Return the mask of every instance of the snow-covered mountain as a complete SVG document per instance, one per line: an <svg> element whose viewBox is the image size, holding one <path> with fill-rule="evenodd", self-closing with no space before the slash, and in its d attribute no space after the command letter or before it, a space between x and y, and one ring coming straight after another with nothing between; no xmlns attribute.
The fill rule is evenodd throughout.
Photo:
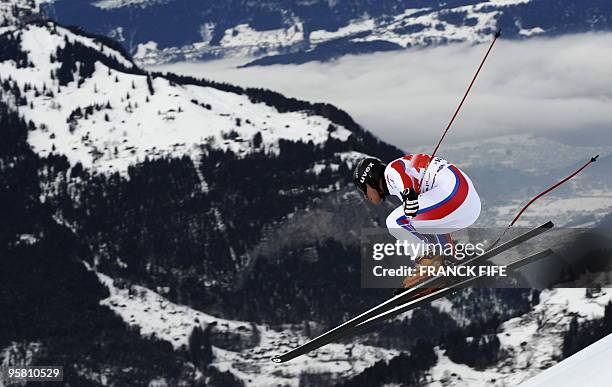
<svg viewBox="0 0 612 387"><path fill-rule="evenodd" d="M215 357L214 365L224 371L230 371L244 381L246 386L279 385L300 386L300 374L307 372L324 375L331 379L349 378L372 366L375 362L388 361L397 356L400 351L370 344L361 336L348 343L334 343L280 366L270 361L271 356L284 352L308 340L302 329L288 328L272 328L268 325L254 324L244 321L233 321L205 314L181 305L176 305L151 290L137 286L129 289L117 288L109 277L98 274L111 290L110 296L102 302L122 317L127 324L138 327L143 335L153 335L168 342L177 348L188 345L188 338L192 329L199 324L213 324L215 335L231 334L257 338L249 349L224 348L223 342L213 346ZM540 302L529 312L504 322L496 335L501 343L500 352L504 354L497 361L483 369L478 369L450 360L444 348L436 347L437 362L428 372L424 386L495 387L516 386L556 363L562 358L563 337L574 317L580 322L603 318L606 305L612 301L612 292L607 289L588 296L584 289L556 289L543 291L539 296ZM436 307L458 320L462 320L462 306L466 296L434 302Z"/></svg>
<svg viewBox="0 0 612 387"><path fill-rule="evenodd" d="M123 48L112 41L36 18L36 10L23 3L32 21L20 18L23 13L10 6L0 37L0 122L3 140L0 149L0 201L5 221L0 231L3 265L20 256L35 260L41 258L32 249L65 256L73 264L74 253L93 267L124 281L127 277L114 271L151 270L163 275L149 283L157 275L128 280L166 290L173 300L199 307L223 302L219 292L231 293L251 261L247 253L259 242L264 229L297 211L302 211L318 197L345 188L351 176L347 166L366 149L397 155L399 151L375 139L342 111L330 105L295 100L267 90L249 89L192 78L148 73L135 65ZM42 290L40 281L20 272L18 263L14 269L1 270L4 285L0 300L2 334L0 344L4 348L17 340L41 340L49 352L55 348L53 340L7 329L13 289L26 285L29 295ZM133 241L135 236L148 234L153 238L131 252L116 250L124 237L107 235L97 242L89 239L113 223L112 217L125 225L111 228ZM144 250L157 254L156 241L174 241L177 258L192 268L172 269L172 253L159 261ZM66 285L87 288L75 294L97 298L96 283L75 275ZM79 235L84 245L73 250L75 243L65 240L58 246L43 248L43 243L52 243L54 232ZM160 208L184 207L173 215L159 213ZM33 207L51 209L31 213ZM140 229L119 231L123 227ZM99 380L93 374L87 380ZM56 305L47 298L46 305Z"/></svg>
<svg viewBox="0 0 612 387"><path fill-rule="evenodd" d="M275 108L262 103L254 103L246 96L214 88L187 84L179 85L161 76L148 75L137 67L119 51L108 47L97 50L101 43L50 23L45 23L12 30L7 29L2 36L3 41L14 41L28 65L23 66L13 61L0 62L0 72L7 88L18 87L24 92L20 95L29 102L19 109L26 119L32 121L36 128L29 134L29 141L37 153L45 155L55 152L66 155L71 163L79 162L88 168L93 167L97 170L117 170L125 172L129 164L165 155L189 154L197 157L198 145L209 144L241 154L253 148L253 138L259 134L259 151L274 152L280 139L309 142L319 145L330 139L346 141L352 132L340 126L334 131L327 130L334 125L329 119L304 112L280 112ZM75 67L66 71L62 55L72 56L80 51L101 56L88 62L76 61ZM118 64L119 70L105 63Z"/></svg>
<svg viewBox="0 0 612 387"><path fill-rule="evenodd" d="M585 321L601 317L610 293L544 291L536 302L528 291L464 292L385 325L384 329L353 341L337 343L281 368L268 360L271 355L295 345L388 296L388 292L359 289L358 242L361 228L380 226L389 207L370 208L354 190L350 181L352 162L366 152L389 160L401 152L377 140L337 107L292 99L268 90L250 89L170 74L154 74L141 69L117 42L40 19L26 1L22 10L10 7L0 32L0 205L4 221L0 229L0 364L65 364L66 378L76 385L173 385L188 384L213 386L268 385L332 385L383 369L391 362L419 354L418 340L426 340L435 355L434 365L422 371L430 385L461 385L457 375L483 380L510 378L517 381L558 360L557 347L573 315ZM494 328L502 349L498 361L478 370L452 355L445 337L452 331L460 338L492 334L480 325ZM153 8L162 2L130 2L132 7ZM483 160L470 160L470 167L483 168ZM523 137L525 152L534 140ZM558 166L563 168L578 160L571 159ZM478 310L499 311L493 317ZM97 2L109 8L118 2Z"/></svg>
<svg viewBox="0 0 612 387"><path fill-rule="evenodd" d="M240 373L226 373L222 363L212 371L199 364L192 375L194 360L186 361L185 337L173 349L148 336L155 330L144 326L132 331L106 312L114 305L103 301L104 288L83 270L82 261L122 283L145 284L164 292L169 300L202 310L211 308L225 316L256 314L268 321L276 310L264 308L247 310L239 305L263 290L235 285L258 269L248 255L261 241L262 233L298 211L303 212L320 197L346 189L350 178L349 165L366 150L391 156L400 151L375 139L343 112L331 105L307 103L263 89L244 89L235 86L173 75L151 74L139 68L119 44L41 19L32 7L27 21L12 6L0 33L0 129L4 137L0 150L0 203L5 221L0 231L3 288L0 294L2 364L30 364L48 353L68 358L86 347L60 343L70 338L56 329L57 325L71 326L73 313L82 313L78 321L99 324L97 333L113 331L112 337L123 337L127 345L161 346L154 351L144 351L137 357L157 357L173 353L185 375L167 376L172 367L162 372L168 380L199 380L207 385L226 385ZM29 312L23 307L18 314L4 313L12 308L15 293L44 300L44 306L55 323L42 319L32 320L26 330L13 330L11 320ZM102 364L79 362L79 366L65 370L73 379L104 384L122 377L112 371L98 371ZM180 312L171 335L181 330L191 341L193 326L203 327L212 321L201 313L183 323ZM227 343L256 340L240 333L247 322L230 325ZM68 281L49 272L47 257L60 257L57 268L72 278ZM34 273L23 272L22 263L42 268ZM52 335L31 334L40 329L42 323ZM90 356L103 359L105 350L95 350ZM175 245L172 253L156 243ZM34 278L39 274L53 277L46 281ZM53 314L62 309L69 309L61 318ZM283 283L279 278L259 285ZM279 332L271 333L271 338L283 339ZM133 269L142 273L128 280ZM107 335L94 344L110 342ZM77 303L67 307L75 298L90 306ZM64 293L64 285L77 291ZM271 291L267 301L277 302ZM129 316L138 314L132 306ZM77 334L86 334L83 325ZM142 366L134 365L137 374Z"/></svg>
<svg viewBox="0 0 612 387"><path fill-rule="evenodd" d="M611 30L612 26L612 7L608 3L597 0L576 1L568 0L475 0L429 1L387 0L374 2L363 0L339 1L322 1L270 0L254 2L240 0L225 2L186 0L91 0L87 1L53 0L45 5L49 15L63 23L80 25L90 31L110 36L120 41L142 64L157 64L180 60L190 60L234 56L259 58L252 64L299 63L314 60L326 60L346 54L391 50L460 41L477 43L487 40L496 29L501 28L505 38L519 39L542 35L546 36L589 31Z"/></svg>
<svg viewBox="0 0 612 387"><path fill-rule="evenodd" d="M214 337L220 337L224 335L243 336L242 341L252 343L245 348L233 348L227 343L220 341L213 344L213 351L216 359L213 365L222 371L228 371L244 380L246 386L290 385L298 386L300 374L310 369L322 374L332 374L336 378L351 376L362 371L375 362L383 359L388 360L400 353L396 350L361 344L333 344L314 354L297 360L281 368L269 360L273 355L290 349L309 338L301 332L291 327L281 328L272 328L268 325L242 321L229 320L206 314L182 305L176 305L158 294L146 288L135 286L131 290L118 288L114 285L112 280L106 276L99 274L102 281L111 289L110 296L102 302L123 318L125 322L131 326L138 327L143 335L153 335L172 344L176 348L189 346L188 340L194 327L204 325L213 327Z"/></svg>

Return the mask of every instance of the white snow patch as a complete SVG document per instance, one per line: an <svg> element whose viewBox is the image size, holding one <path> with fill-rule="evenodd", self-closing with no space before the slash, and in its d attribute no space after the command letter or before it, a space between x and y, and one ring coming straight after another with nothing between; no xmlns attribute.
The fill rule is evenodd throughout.
<svg viewBox="0 0 612 387"><path fill-rule="evenodd" d="M455 363L446 356L443 351L436 347L435 351L438 357L438 362L430 371L432 380L424 385L428 387L446 386L463 387L481 387L498 386L493 382L497 376L496 372L478 371L473 369L467 365Z"/></svg>
<svg viewBox="0 0 612 387"><path fill-rule="evenodd" d="M306 171L308 173L312 173L317 175L327 168L331 169L333 171L337 171L340 166L339 164L333 163L315 163L311 168Z"/></svg>
<svg viewBox="0 0 612 387"><path fill-rule="evenodd" d="M43 347L42 343L38 342L29 342L25 341L13 342L8 346L4 348L0 348L0 369L10 366L32 366L37 354ZM0 377L0 386L4 386L5 375L3 373Z"/></svg>
<svg viewBox="0 0 612 387"><path fill-rule="evenodd" d="M36 244L39 240L39 236L32 234L20 234L18 237L19 242L20 242L27 245L32 245Z"/></svg>
<svg viewBox="0 0 612 387"><path fill-rule="evenodd" d="M124 7L131 6L139 6L143 8L151 5L170 2L172 0L100 0L92 4L95 6L102 9L111 9Z"/></svg>
<svg viewBox="0 0 612 387"><path fill-rule="evenodd" d="M489 3L499 6L506 6L522 4L528 3L534 0L489 0Z"/></svg>
<svg viewBox="0 0 612 387"><path fill-rule="evenodd" d="M375 23L373 19L360 19L351 22L347 25L340 28L336 31L317 30L310 32L309 39L311 43L318 43L347 36L364 31L372 30L375 26Z"/></svg>
<svg viewBox="0 0 612 387"><path fill-rule="evenodd" d="M355 41L363 41L384 40L398 44L403 47L422 46L434 43L450 41L466 41L472 43L480 43L490 39L490 31L495 29L496 21L499 11L490 9L484 7L496 6L501 4L479 3L479 4L450 8L439 11L425 12L429 9L408 9L403 13L394 17L392 21L378 25L369 35L363 38L355 39ZM475 21L470 25L456 25L445 21L441 16L455 13L465 13L465 17ZM418 11L426 11L421 14L414 16Z"/></svg>
<svg viewBox="0 0 612 387"><path fill-rule="evenodd" d="M177 349L183 346L188 346L188 338L195 326L202 326L216 323L215 329L221 331L229 331L237 333L243 330L248 330L249 324L241 322L217 318L211 315L200 312L185 306L173 303L151 290L142 286L132 285L127 288L119 288L115 286L113 279L101 273L97 273L99 280L110 290L110 296L99 303L107 306L120 316L129 325L138 326L143 336L153 335L158 338L169 342Z"/></svg>
<svg viewBox="0 0 612 387"><path fill-rule="evenodd" d="M32 1L28 0L0 0L0 25L15 25L19 23L20 19L24 16L29 16L38 14L40 11L40 4L50 1L48 0L36 0Z"/></svg>
<svg viewBox="0 0 612 387"><path fill-rule="evenodd" d="M343 162L348 164L349 168L351 168L355 165L362 159L366 157L371 157L373 156L360 152L354 151L350 151L348 152L344 152L339 154L339 156L342 161Z"/></svg>
<svg viewBox="0 0 612 387"><path fill-rule="evenodd" d="M258 31L253 29L247 24L241 24L227 30L219 44L224 47L252 47L257 46L261 47L272 46L289 45L300 42L304 39L302 23L298 23L286 28L272 30Z"/></svg>
<svg viewBox="0 0 612 387"><path fill-rule="evenodd" d="M520 35L528 37L543 33L546 31L540 27L533 27L535 28L527 29L523 29L519 30L519 33Z"/></svg>

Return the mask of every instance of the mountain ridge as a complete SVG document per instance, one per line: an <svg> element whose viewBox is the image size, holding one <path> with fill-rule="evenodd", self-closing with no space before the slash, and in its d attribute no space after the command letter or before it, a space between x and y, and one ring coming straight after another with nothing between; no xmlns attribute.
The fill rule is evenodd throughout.
<svg viewBox="0 0 612 387"><path fill-rule="evenodd" d="M301 63L313 60L328 60L347 54L401 49L459 42L479 43L487 40L494 31L501 28L505 38L516 39L592 31L608 31L612 29L612 7L603 0L587 0L577 4L569 0L492 0L414 1L402 0L330 2L324 1L305 2L298 1L270 0L254 3L237 0L226 3L183 1L145 2L103 2L91 0L77 4L68 0L56 0L43 6L50 16L64 23L81 25L92 31L117 39L133 54L139 63L149 65L188 60L203 60L226 57L244 57L244 65L264 65L284 63ZM163 33L156 27L161 23L167 26Z"/></svg>

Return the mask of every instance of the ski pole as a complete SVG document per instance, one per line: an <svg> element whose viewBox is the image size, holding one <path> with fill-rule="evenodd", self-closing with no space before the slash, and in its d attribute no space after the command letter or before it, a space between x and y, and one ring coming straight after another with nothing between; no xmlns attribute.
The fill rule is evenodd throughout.
<svg viewBox="0 0 612 387"><path fill-rule="evenodd" d="M600 155L595 155L587 162L574 172L555 184L540 193L527 202L527 204L523 206L517 214L512 221L505 229L497 239L491 246L490 248L494 247L502 238L505 234L516 222L530 205L536 201L536 200L550 192L574 177L591 164L595 162Z"/></svg>
<svg viewBox="0 0 612 387"><path fill-rule="evenodd" d="M481 70L496 41L501 35L501 28L495 34L493 40L488 48L467 89L454 113L441 137L436 146L427 165L419 183L419 187L421 185L430 163L434 158L442 142L453 123L464 103Z"/></svg>

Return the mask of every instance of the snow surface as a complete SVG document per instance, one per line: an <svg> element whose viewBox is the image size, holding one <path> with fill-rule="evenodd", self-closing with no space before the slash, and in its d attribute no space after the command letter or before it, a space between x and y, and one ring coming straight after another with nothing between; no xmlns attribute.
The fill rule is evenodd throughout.
<svg viewBox="0 0 612 387"><path fill-rule="evenodd" d="M317 351L280 365L270 362L271 357L302 344L307 340L302 329L291 326L273 329L266 325L223 319L171 302L158 293L142 286L118 287L110 277L97 272L101 281L109 288L110 296L100 302L114 311L129 325L138 326L142 335L147 336L151 335L167 341L177 349L188 345L188 338L194 327L216 323L215 332L229 332L243 335L246 341L256 331L259 335L259 343L242 351L234 351L213 346L215 359L213 365L221 371L230 371L250 386L273 385L298 386L300 373L329 373L338 378L355 375L380 360L389 360L400 352L361 344L359 340L346 344L332 343ZM468 366L452 362L440 348L435 348L439 358L437 363L428 373L426 386L439 386L477 387L491 386L504 387L515 386L556 363L560 355L562 336L567 329L570 321L575 316L581 321L602 317L606 303L612 300L612 291L605 289L591 298L585 297L585 289L562 289L544 290L540 296L540 303L526 314L509 320L502 324L498 337L505 355L497 364L482 370L475 370ZM435 301L434 306L453 315L454 306L446 299Z"/></svg>
<svg viewBox="0 0 612 387"><path fill-rule="evenodd" d="M319 43L351 35L357 33L365 31L369 31L375 27L375 23L373 19L358 19L360 20L355 20L345 26L340 28L336 31L331 32L324 30L316 30L311 32L309 36L310 42L315 43Z"/></svg>
<svg viewBox="0 0 612 387"><path fill-rule="evenodd" d="M367 37L355 39L355 41L362 41L385 40L398 44L404 47L427 45L431 43L450 41L466 41L477 43L490 40L490 31L496 29L496 21L499 11L488 11L485 7L492 7L486 3L480 3L474 5L464 6L436 12L427 13L417 16L413 16L414 10L395 16L390 23L381 25L376 28ZM466 12L466 18L473 18L475 22L474 26L459 26L445 21L440 17L449 14ZM405 29L411 27L421 30L406 33Z"/></svg>
<svg viewBox="0 0 612 387"><path fill-rule="evenodd" d="M263 51L269 54L279 54L281 48L302 44L305 40L303 24L297 19L290 25L283 28L261 31L255 30L248 24L240 24L225 30L221 41L213 46L209 46L214 25L206 22L201 29L202 41L180 47L171 47L159 49L156 42L150 42L138 44L133 58L142 65L154 65L169 62L177 58L185 60L199 60L204 54L215 56L255 56Z"/></svg>
<svg viewBox="0 0 612 387"><path fill-rule="evenodd" d="M612 370L609 366L612 361L612 333L604 338L568 358L519 386L520 387L572 387L576 386L593 387L597 387L609 385L612 380Z"/></svg>
<svg viewBox="0 0 612 387"><path fill-rule="evenodd" d="M100 0L92 4L95 6L102 9L109 9L125 7L130 6L139 6L143 8L152 5L160 3L167 3L173 0Z"/></svg>
<svg viewBox="0 0 612 387"><path fill-rule="evenodd" d="M0 348L0 369L10 366L32 366L36 353L40 351L43 347L42 343L38 342L32 342L23 341L19 342L11 342L11 345L4 348ZM4 383L5 379L4 375L0 375L0 387L5 387Z"/></svg>
<svg viewBox="0 0 612 387"><path fill-rule="evenodd" d="M35 14L39 12L41 3L45 2L45 0L0 0L0 25L11 25L17 23L18 21L12 14L14 9L17 9L22 12L25 11L30 11Z"/></svg>
<svg viewBox="0 0 612 387"><path fill-rule="evenodd" d="M101 305L107 306L120 316L127 324L139 326L141 334L145 336L153 335L158 338L170 342L176 350L182 346L188 346L188 338L194 327L217 323L217 331L229 331L237 334L242 331L250 331L249 323L215 318L215 317L192 309L188 307L172 303L157 293L141 286L133 285L128 288L119 288L115 286L113 279L101 273L97 273L99 280L110 290L110 296L101 301Z"/></svg>
<svg viewBox="0 0 612 387"><path fill-rule="evenodd" d="M63 47L65 38L99 49L100 44L58 26L55 33L49 27L28 26L20 30L23 50L27 52L35 67L17 68L12 61L0 62L0 78L5 79L10 76L22 88L27 83L41 90L45 87L55 93L54 99L41 94L38 98L33 90L25 94L32 105L19 108L25 118L34 122L38 129L29 133L28 141L36 152L44 156L53 152L65 154L71 163L81 162L84 167L103 172L119 171L124 174L130 164L170 154L177 156L183 154L198 157L200 144L208 144L242 154L253 151L252 138L260 131L263 140L261 150L276 152L279 139L322 144L330 137L346 141L352 132L342 127L330 134L327 130L331 122L326 118L301 112L280 113L274 108L262 103L252 103L248 97L208 87L174 85L164 78L153 78L154 95L149 93L146 76L122 73L97 62L95 73L80 86L75 81L62 88L50 75L51 71L59 67L59 63L52 63L50 59L58 47ZM97 111L86 119L80 117L71 125L67 119L75 109L94 104L105 105L110 102L111 109ZM116 59L129 68L134 65L117 51L105 47L103 53Z"/></svg>
<svg viewBox="0 0 612 387"><path fill-rule="evenodd" d="M438 11L433 11L428 8L415 9L411 7L392 17L390 21L383 19L359 19L340 29L335 33L317 32L316 37L330 39L366 31L371 31L367 36L353 39L353 41L365 41L384 40L398 44L403 47L422 46L437 42L454 41L466 41L472 43L478 43L490 40L491 31L496 30L496 19L506 7L529 2L532 0L492 0L492 1L463 6L446 8ZM456 25L443 20L444 15L463 14L464 12L466 19L473 19L473 25Z"/></svg>
<svg viewBox="0 0 612 387"><path fill-rule="evenodd" d="M607 303L612 300L612 292L609 288L603 290L592 298L586 298L585 289L577 288L560 288L551 290L544 290L540 296L540 303L526 314L509 320L502 324L498 336L502 349L508 354L497 364L480 371L465 365L455 363L448 358L441 349L437 348L439 361L430 371L430 380L426 385L430 387L438 386L475 387L493 386L498 387L513 387L537 374L555 363L561 354L562 336L567 330L571 320L575 315L580 322L602 317Z"/></svg>
<svg viewBox="0 0 612 387"><path fill-rule="evenodd" d="M304 40L302 23L298 23L288 28L260 31L254 30L247 24L241 24L226 30L224 35L219 44L226 47L251 47L255 41L259 47L286 45L290 45Z"/></svg>
<svg viewBox="0 0 612 387"><path fill-rule="evenodd" d="M115 312L129 325L139 327L143 336L153 336L171 343L175 349L187 346L189 335L196 326L204 326L215 323L215 332L229 332L243 335L246 341L256 330L260 337L257 345L242 351L233 351L213 346L214 361L213 366L222 371L230 371L244 381L247 386L269 386L273 385L298 386L300 374L306 371L317 373L331 373L338 377L353 375L360 372L379 360L390 359L400 352L386 349L355 343L347 344L331 344L306 356L301 357L283 365L278 365L271 361L271 357L289 350L308 340L300 330L289 327L281 330L275 330L266 325L219 318L170 301L156 292L142 286L132 285L127 288L118 287L113 279L101 273L97 273L99 279L109 290L111 296L99 302Z"/></svg>
<svg viewBox="0 0 612 387"><path fill-rule="evenodd" d="M389 17L373 17L366 14L333 31L321 29L305 34L302 22L298 19L288 20L290 25L284 28L270 31L256 31L247 24L241 24L227 28L219 45L208 45L209 39L205 38L200 42L179 47L171 47L160 49L149 42L138 46L135 60L144 65L157 65L178 60L195 60L212 55L218 57L235 57L250 58L287 52L294 48L306 45L312 47L335 39L346 38L354 42L361 42L381 40L397 44L403 47L423 46L443 42L461 42L478 43L490 40L491 34L497 27L497 18L509 7L529 2L533 0L490 0L492 1L435 10L428 8L407 8ZM455 24L445 21L444 16L458 14L470 19L470 23ZM527 37L545 32L542 28L537 27L530 29L521 29L521 35ZM106 3L121 6L127 2L143 2L147 0L104 0L96 4Z"/></svg>
<svg viewBox="0 0 612 387"><path fill-rule="evenodd" d="M527 29L521 29L519 32L520 35L529 37L538 34L544 33L546 31L540 27L533 27L535 28Z"/></svg>

